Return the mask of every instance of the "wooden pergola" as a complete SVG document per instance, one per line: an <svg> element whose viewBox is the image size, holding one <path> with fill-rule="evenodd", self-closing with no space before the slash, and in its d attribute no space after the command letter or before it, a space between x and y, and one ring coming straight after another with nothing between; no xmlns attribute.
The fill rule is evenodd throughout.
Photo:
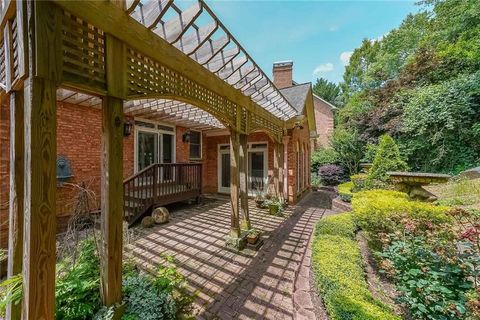
<svg viewBox="0 0 480 320"><path fill-rule="evenodd" d="M24 301L22 306L9 306L7 319L54 319L55 300L56 226L56 101L60 100L99 107L102 111L102 180L101 184L102 222L102 296L104 304L110 306L122 301L121 285L122 281L123 157L123 124L125 114L141 115L160 110L165 116L192 124L214 128L229 128L231 135L231 200L232 206L230 240L235 243L241 236L240 225L250 227L247 200L247 135L256 131L266 132L275 142L274 184L277 194L281 197L283 188L283 137L296 112L259 67L202 0L187 9L171 0L140 1L136 0L88 1L40 1L2 0L0 4L1 24L3 39L0 46L0 85L10 104L10 200L8 275L23 274Z"/></svg>

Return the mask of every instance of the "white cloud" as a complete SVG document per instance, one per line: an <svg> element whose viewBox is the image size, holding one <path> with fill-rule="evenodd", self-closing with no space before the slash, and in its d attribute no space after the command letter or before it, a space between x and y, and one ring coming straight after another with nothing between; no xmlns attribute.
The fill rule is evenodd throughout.
<svg viewBox="0 0 480 320"><path fill-rule="evenodd" d="M333 71L334 67L332 63L326 63L318 66L314 69L313 74L315 76L319 76L326 73Z"/></svg>
<svg viewBox="0 0 480 320"><path fill-rule="evenodd" d="M339 57L342 62L345 66L349 64L350 59L353 53L353 51L345 51L347 52L342 52Z"/></svg>
<svg viewBox="0 0 480 320"><path fill-rule="evenodd" d="M331 26L330 25L329 30L330 32L334 32L338 30L339 29L338 26L333 26L335 25Z"/></svg>

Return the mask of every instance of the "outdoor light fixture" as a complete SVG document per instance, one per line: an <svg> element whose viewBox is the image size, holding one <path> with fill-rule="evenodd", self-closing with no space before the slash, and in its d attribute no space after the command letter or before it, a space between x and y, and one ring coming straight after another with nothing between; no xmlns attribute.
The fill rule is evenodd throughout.
<svg viewBox="0 0 480 320"><path fill-rule="evenodd" d="M131 135L133 127L133 122L130 120L128 120L124 122L124 137L127 137Z"/></svg>
<svg viewBox="0 0 480 320"><path fill-rule="evenodd" d="M303 126L299 123L301 122L296 122L294 126L294 129L303 129Z"/></svg>
<svg viewBox="0 0 480 320"><path fill-rule="evenodd" d="M189 143L190 141L191 136L191 132L192 131L188 130L182 135L182 141L185 143Z"/></svg>

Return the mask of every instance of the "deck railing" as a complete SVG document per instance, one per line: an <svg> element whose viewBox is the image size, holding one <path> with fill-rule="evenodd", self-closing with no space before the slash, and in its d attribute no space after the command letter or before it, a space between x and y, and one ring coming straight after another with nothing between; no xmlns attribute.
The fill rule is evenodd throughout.
<svg viewBox="0 0 480 320"><path fill-rule="evenodd" d="M182 163L160 164L156 163L149 166L124 181L124 219L131 225L135 223L144 215L150 211L153 207L166 205L177 202L199 197L202 192L202 164L198 163Z"/></svg>

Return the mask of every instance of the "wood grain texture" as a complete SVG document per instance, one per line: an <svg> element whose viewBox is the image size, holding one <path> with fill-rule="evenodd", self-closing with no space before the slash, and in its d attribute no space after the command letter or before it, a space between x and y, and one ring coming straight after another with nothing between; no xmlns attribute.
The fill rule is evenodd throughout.
<svg viewBox="0 0 480 320"><path fill-rule="evenodd" d="M23 84L21 80L25 79L28 75L28 40L26 8L26 2L22 0L17 0L16 9L17 37L18 66L18 80L18 87L14 84L14 89L19 90Z"/></svg>
<svg viewBox="0 0 480 320"><path fill-rule="evenodd" d="M123 42L114 37L107 34L105 41L106 53L105 51L107 86L107 94L114 97L121 98L125 97L127 93L126 78L126 48Z"/></svg>
<svg viewBox="0 0 480 320"><path fill-rule="evenodd" d="M240 211L242 215L242 228L251 229L251 224L249 215L248 198L248 179L247 170L248 164L248 135L244 134L239 134L239 174L240 184L239 182L240 190Z"/></svg>
<svg viewBox="0 0 480 320"><path fill-rule="evenodd" d="M117 98L108 96L103 98L102 119L102 166L101 189L102 217L101 221L102 229L102 251L101 282L103 303L108 306L122 302L122 261L123 239L123 143L123 101Z"/></svg>
<svg viewBox="0 0 480 320"><path fill-rule="evenodd" d="M231 165L230 170L230 187L231 205L232 209L231 214L231 225L230 236L233 238L237 238L240 236L239 215L239 176L239 164L240 134L234 130L230 130L230 161Z"/></svg>
<svg viewBox="0 0 480 320"><path fill-rule="evenodd" d="M13 80L13 57L14 55L13 50L12 29L11 22L7 21L5 25L3 35L4 35L3 42L4 40L5 60L5 78L6 92L9 92L11 89Z"/></svg>
<svg viewBox="0 0 480 320"><path fill-rule="evenodd" d="M23 221L24 207L24 102L23 91L15 91L10 94L10 183L9 206L9 230L8 253L8 276L9 278L22 272L23 256L23 241L24 225ZM8 305L6 315L8 320L17 320L21 319L22 304L12 305Z"/></svg>
<svg viewBox="0 0 480 320"><path fill-rule="evenodd" d="M23 264L24 286L23 319L47 320L54 319L55 301L56 226L56 85L54 81L34 77L27 79L25 86L25 161L24 238L24 259Z"/></svg>

